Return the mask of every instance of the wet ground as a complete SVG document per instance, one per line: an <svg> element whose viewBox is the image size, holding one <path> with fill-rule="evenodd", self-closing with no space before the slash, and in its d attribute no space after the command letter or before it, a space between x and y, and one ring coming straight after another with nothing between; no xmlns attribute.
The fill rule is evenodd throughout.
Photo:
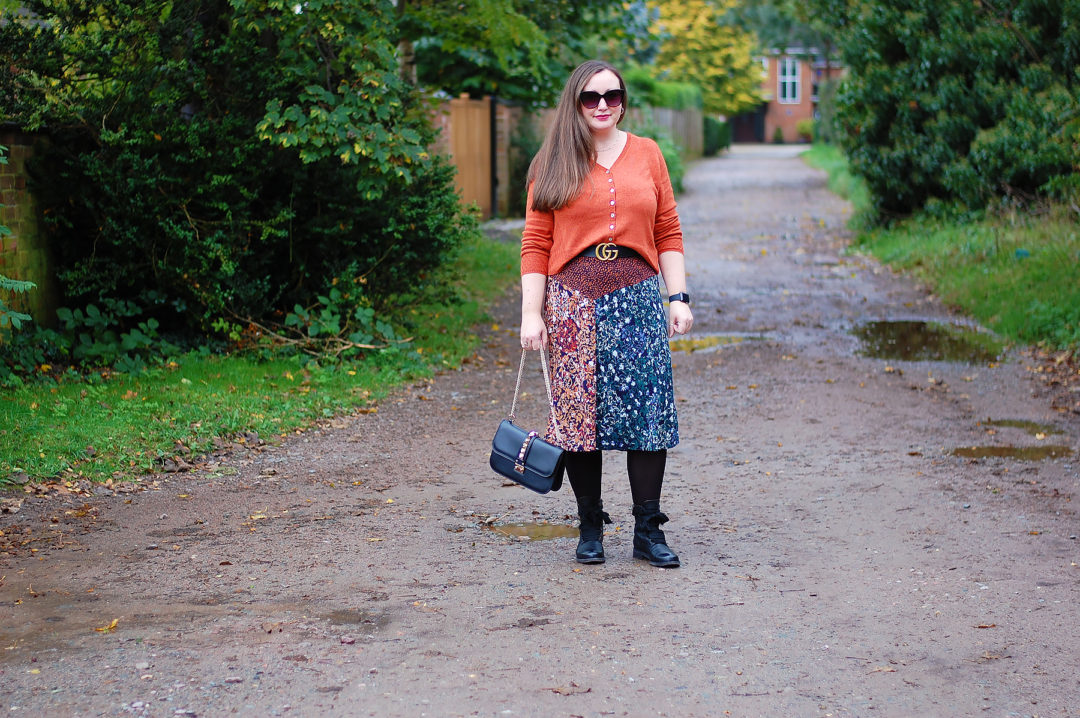
<svg viewBox="0 0 1080 718"><path fill-rule="evenodd" d="M606 456L607 564L576 565L569 490L542 497L498 480L486 466L490 438L509 405L516 363L516 294L495 307L482 349L463 369L402 391L370 414L338 419L282 445L223 455L199 473L160 478L154 489L129 495L35 499L0 517L9 550L0 560L0 710L12 715L267 716L1080 716L1079 642L1080 540L1074 497L1080 484L1079 417L1051 399L1020 352L986 349L986 332L949 312L925 291L866 258L845 253L847 207L787 147L737 147L728 155L691 166L681 201L696 331L673 355L683 443L671 452L664 503L669 541L684 560L679 569L658 569L631 558L630 497L618 455ZM519 418L539 424L544 414L538 370ZM909 354L910 342L929 333L935 352ZM966 343L982 347L975 354L951 353Z"/></svg>

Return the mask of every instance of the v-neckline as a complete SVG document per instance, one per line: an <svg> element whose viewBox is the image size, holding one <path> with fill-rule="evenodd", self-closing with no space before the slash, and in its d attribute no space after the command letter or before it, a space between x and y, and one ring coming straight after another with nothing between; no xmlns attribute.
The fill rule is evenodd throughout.
<svg viewBox="0 0 1080 718"><path fill-rule="evenodd" d="M626 140L622 148L610 166L606 166L598 161L594 163L608 173L621 159L630 144L632 135L628 132L626 134Z"/></svg>

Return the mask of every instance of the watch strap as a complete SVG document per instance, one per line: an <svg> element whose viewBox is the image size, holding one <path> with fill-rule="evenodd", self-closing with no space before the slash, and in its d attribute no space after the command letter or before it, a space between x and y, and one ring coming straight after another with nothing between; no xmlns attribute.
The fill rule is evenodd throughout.
<svg viewBox="0 0 1080 718"><path fill-rule="evenodd" d="M690 304L690 295L685 292L679 292L669 296L668 299L669 303L672 302L678 301Z"/></svg>

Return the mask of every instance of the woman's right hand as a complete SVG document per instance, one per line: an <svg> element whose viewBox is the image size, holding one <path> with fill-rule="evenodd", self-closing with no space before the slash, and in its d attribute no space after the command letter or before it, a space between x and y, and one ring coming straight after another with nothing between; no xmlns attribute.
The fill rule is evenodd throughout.
<svg viewBox="0 0 1080 718"><path fill-rule="evenodd" d="M530 313L522 316L520 337L522 348L526 349L537 350L542 349L547 344L547 332L545 324L541 315Z"/></svg>
<svg viewBox="0 0 1080 718"><path fill-rule="evenodd" d="M534 349L538 350L547 345L547 330L542 316L543 312L544 297L546 289L546 275L538 273L530 273L522 276L521 346L526 349Z"/></svg>

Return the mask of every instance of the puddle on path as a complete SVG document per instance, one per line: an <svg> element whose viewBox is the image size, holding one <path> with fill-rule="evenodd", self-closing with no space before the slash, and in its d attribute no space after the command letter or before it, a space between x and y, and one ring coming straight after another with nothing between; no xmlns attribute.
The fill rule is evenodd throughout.
<svg viewBox="0 0 1080 718"><path fill-rule="evenodd" d="M1060 445L1046 445L1044 446L1021 447L1005 446L976 446L955 448L949 454L962 458L1010 458L1025 461L1040 461L1071 456L1073 452L1071 448Z"/></svg>
<svg viewBox="0 0 1080 718"><path fill-rule="evenodd" d="M519 537L534 540L549 540L561 538L576 538L580 535L577 527L563 524L542 523L535 523L493 524L484 526L481 528L512 537Z"/></svg>
<svg viewBox="0 0 1080 718"><path fill-rule="evenodd" d="M850 331L861 343L860 355L872 358L914 361L927 360L963 362L974 364L988 364L994 362L1003 350L1000 344L990 336L973 329L957 325L920 321L871 321L863 324Z"/></svg>
<svg viewBox="0 0 1080 718"><path fill-rule="evenodd" d="M996 420L988 419L980 423L984 426L1000 428L1017 428L1022 430L1032 436L1059 434L1064 432L1053 425L1043 424L1027 420Z"/></svg>
<svg viewBox="0 0 1080 718"><path fill-rule="evenodd" d="M738 344L755 337L732 335L705 335L671 340L670 345L671 351L683 351L689 353L696 351L714 349L718 347Z"/></svg>
<svg viewBox="0 0 1080 718"><path fill-rule="evenodd" d="M327 620L333 625L359 625L363 624L378 625L385 624L386 618L374 613L362 610L346 609L339 609L317 616Z"/></svg>

